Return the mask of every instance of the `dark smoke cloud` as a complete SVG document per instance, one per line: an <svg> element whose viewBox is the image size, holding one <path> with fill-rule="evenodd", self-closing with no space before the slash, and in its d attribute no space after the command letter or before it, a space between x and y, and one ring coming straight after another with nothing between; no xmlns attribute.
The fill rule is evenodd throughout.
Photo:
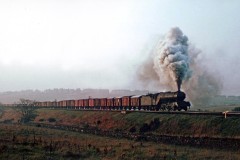
<svg viewBox="0 0 240 160"><path fill-rule="evenodd" d="M168 90L174 90L180 89L180 85L182 84L182 89L187 95L190 101L195 105L200 105L207 104L210 98L220 93L222 86L216 73L212 74L210 70L204 66L204 59L201 55L201 51L197 49L192 45L188 43L188 38L184 35L180 29L176 27L171 29L166 35L163 39L159 40L150 52L149 56L143 64L139 68L138 73L138 78L146 88L147 87L159 89L163 91Z"/></svg>

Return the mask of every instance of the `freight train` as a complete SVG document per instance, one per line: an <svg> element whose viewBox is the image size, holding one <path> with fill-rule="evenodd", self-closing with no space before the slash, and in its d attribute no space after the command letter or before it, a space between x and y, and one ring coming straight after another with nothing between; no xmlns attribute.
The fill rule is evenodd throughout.
<svg viewBox="0 0 240 160"><path fill-rule="evenodd" d="M161 110L163 111L167 110L168 111L179 111L183 110L187 111L187 109L191 106L190 102L184 100L186 96L184 92L178 91L176 92L162 92L151 94L142 95L134 96L126 96L110 98L90 98L86 99L70 100L54 101L40 102L36 102L36 107L59 108L90 110L92 109L107 110L138 110L157 111Z"/></svg>

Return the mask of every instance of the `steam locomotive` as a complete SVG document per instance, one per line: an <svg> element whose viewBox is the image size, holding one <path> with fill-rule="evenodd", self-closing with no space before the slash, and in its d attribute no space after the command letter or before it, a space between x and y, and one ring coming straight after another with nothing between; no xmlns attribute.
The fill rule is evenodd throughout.
<svg viewBox="0 0 240 160"><path fill-rule="evenodd" d="M86 99L70 100L54 101L40 102L36 102L36 107L58 108L79 109L84 109L88 110L92 109L107 110L138 110L157 111L161 110L163 111L167 110L168 111L179 111L183 110L187 111L187 109L191 106L190 102L183 100L186 98L186 94L184 92L178 91L176 92L162 92L151 94L142 95L134 96L126 96L110 98L90 98Z"/></svg>

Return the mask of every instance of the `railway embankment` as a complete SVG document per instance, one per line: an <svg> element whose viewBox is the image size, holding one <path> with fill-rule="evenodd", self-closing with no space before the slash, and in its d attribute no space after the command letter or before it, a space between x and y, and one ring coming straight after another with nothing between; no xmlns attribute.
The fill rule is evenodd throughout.
<svg viewBox="0 0 240 160"><path fill-rule="evenodd" d="M114 112L104 111L94 111L53 109L36 109L30 113L35 115L24 115L21 110L13 109L6 109L6 108L1 111L0 122L17 123L22 122L23 116L27 116L27 120L31 122L42 124L54 125L75 126L82 128L95 128L99 129L103 131L121 131L128 132L134 134L136 133L145 134L163 135L178 136L207 137L240 138L240 116L230 116L226 118L222 115L200 115L192 114L194 115L182 114L172 114L146 113L132 112L122 113L119 111Z"/></svg>
<svg viewBox="0 0 240 160"><path fill-rule="evenodd" d="M97 111L82 111L62 110L56 109L52 110L48 109L40 109L36 110L36 115L37 115L33 121L36 123L42 124L55 125L74 126L82 128L95 128L104 131L115 131L126 132L134 134L145 134L162 135L179 136L202 137L211 137L234 138L240 138L240 117L228 117L226 118L222 115L192 115L170 114L146 113L133 112L123 113L119 112Z"/></svg>

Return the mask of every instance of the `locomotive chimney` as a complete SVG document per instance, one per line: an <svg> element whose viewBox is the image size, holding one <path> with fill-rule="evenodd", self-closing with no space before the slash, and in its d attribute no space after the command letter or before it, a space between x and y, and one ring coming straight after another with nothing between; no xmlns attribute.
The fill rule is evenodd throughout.
<svg viewBox="0 0 240 160"><path fill-rule="evenodd" d="M181 80L179 78L177 81L178 92L180 92L181 86Z"/></svg>

